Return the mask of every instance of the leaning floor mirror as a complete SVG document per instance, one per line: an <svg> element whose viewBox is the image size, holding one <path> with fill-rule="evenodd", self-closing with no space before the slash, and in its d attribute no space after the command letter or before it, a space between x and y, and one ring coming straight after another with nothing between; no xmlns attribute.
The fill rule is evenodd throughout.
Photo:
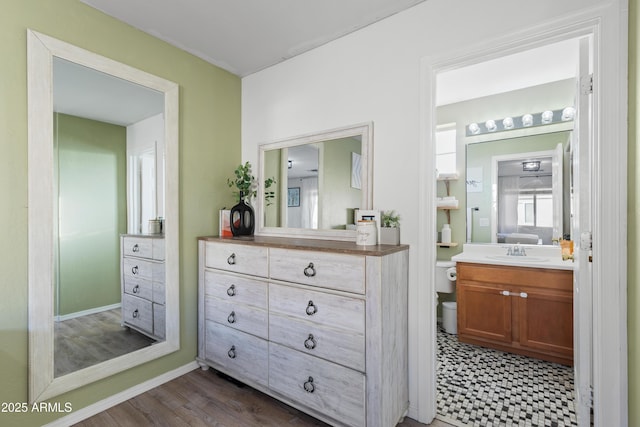
<svg viewBox="0 0 640 427"><path fill-rule="evenodd" d="M178 91L177 84L29 29L27 33L28 81L28 208L29 364L29 400L33 402L47 399L179 350ZM143 302L130 313L126 311L128 299ZM138 323L142 317L152 319L155 329Z"/></svg>

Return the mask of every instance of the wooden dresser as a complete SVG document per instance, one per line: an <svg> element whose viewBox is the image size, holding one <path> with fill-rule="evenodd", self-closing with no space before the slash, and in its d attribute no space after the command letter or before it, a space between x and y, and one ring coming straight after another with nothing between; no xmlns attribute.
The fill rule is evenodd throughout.
<svg viewBox="0 0 640 427"><path fill-rule="evenodd" d="M259 237L249 238L199 238L199 338L198 361L205 370L209 366L333 425L390 427L396 425L408 410L407 330L408 247L387 245L363 247L349 242Z"/></svg>
<svg viewBox="0 0 640 427"><path fill-rule="evenodd" d="M165 334L165 251L164 238L159 235L122 235L121 239L122 299L122 317L123 325L130 327L156 340L165 340Z"/></svg>

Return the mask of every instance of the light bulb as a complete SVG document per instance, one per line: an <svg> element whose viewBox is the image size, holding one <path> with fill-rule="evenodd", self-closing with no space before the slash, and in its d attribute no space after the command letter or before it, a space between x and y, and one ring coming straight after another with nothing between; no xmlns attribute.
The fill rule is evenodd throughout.
<svg viewBox="0 0 640 427"><path fill-rule="evenodd" d="M514 127L514 122L512 118L510 117L505 117L507 118L503 119L502 123L505 130L513 129Z"/></svg>
<svg viewBox="0 0 640 427"><path fill-rule="evenodd" d="M526 114L522 116L522 123L524 127L532 126L533 122L533 116L530 114Z"/></svg>
<svg viewBox="0 0 640 427"><path fill-rule="evenodd" d="M485 123L485 125L487 129L489 132L493 132L497 130L497 126L494 120L487 120Z"/></svg>
<svg viewBox="0 0 640 427"><path fill-rule="evenodd" d="M468 125L468 128L471 133L472 134L476 135L477 134L480 132L480 128L478 124L476 123L472 123Z"/></svg>
<svg viewBox="0 0 640 427"><path fill-rule="evenodd" d="M573 107L567 107L563 109L562 114L562 120L565 121L573 120L575 117L575 108Z"/></svg>
<svg viewBox="0 0 640 427"><path fill-rule="evenodd" d="M541 120L543 124L549 124L552 122L553 118L553 112L549 110L547 110L543 112L541 116Z"/></svg>

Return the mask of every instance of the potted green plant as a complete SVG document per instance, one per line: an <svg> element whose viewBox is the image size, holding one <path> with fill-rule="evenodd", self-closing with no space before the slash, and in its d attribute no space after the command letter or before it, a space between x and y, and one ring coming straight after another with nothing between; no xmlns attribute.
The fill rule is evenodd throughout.
<svg viewBox="0 0 640 427"><path fill-rule="evenodd" d="M400 245L400 215L393 210L390 211L382 211L381 214L380 243L383 244Z"/></svg>
<svg viewBox="0 0 640 427"><path fill-rule="evenodd" d="M250 200L257 195L257 184L255 176L252 173L250 161L243 164L238 165L234 171L234 178L227 178L227 185L231 188L236 188L233 192L240 202L232 208L230 214L230 227L234 236L243 235L252 235L255 227L255 215L253 209L250 205ZM264 183L265 189L265 201L267 206L271 203L271 199L275 198L275 192L268 189L276 182L274 178L267 178Z"/></svg>

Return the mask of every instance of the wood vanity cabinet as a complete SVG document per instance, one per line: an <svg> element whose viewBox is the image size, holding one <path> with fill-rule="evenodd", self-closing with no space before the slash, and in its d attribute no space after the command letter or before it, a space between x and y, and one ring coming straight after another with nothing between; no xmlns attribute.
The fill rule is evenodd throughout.
<svg viewBox="0 0 640 427"><path fill-rule="evenodd" d="M458 262L456 266L457 274L457 298L458 340L462 342L484 346L568 365L573 365L573 275L572 270L544 269Z"/></svg>
<svg viewBox="0 0 640 427"><path fill-rule="evenodd" d="M123 325L134 329L156 340L164 340L166 335L165 328L165 301L166 297L165 288L165 246L163 237L154 235L123 235L121 238L122 318Z"/></svg>
<svg viewBox="0 0 640 427"><path fill-rule="evenodd" d="M408 247L384 245L372 247L357 246L353 243L298 239L256 237L250 238L199 238L199 337L198 360L203 369L211 367L333 425L392 427L404 416L408 408L407 314L408 270Z"/></svg>

